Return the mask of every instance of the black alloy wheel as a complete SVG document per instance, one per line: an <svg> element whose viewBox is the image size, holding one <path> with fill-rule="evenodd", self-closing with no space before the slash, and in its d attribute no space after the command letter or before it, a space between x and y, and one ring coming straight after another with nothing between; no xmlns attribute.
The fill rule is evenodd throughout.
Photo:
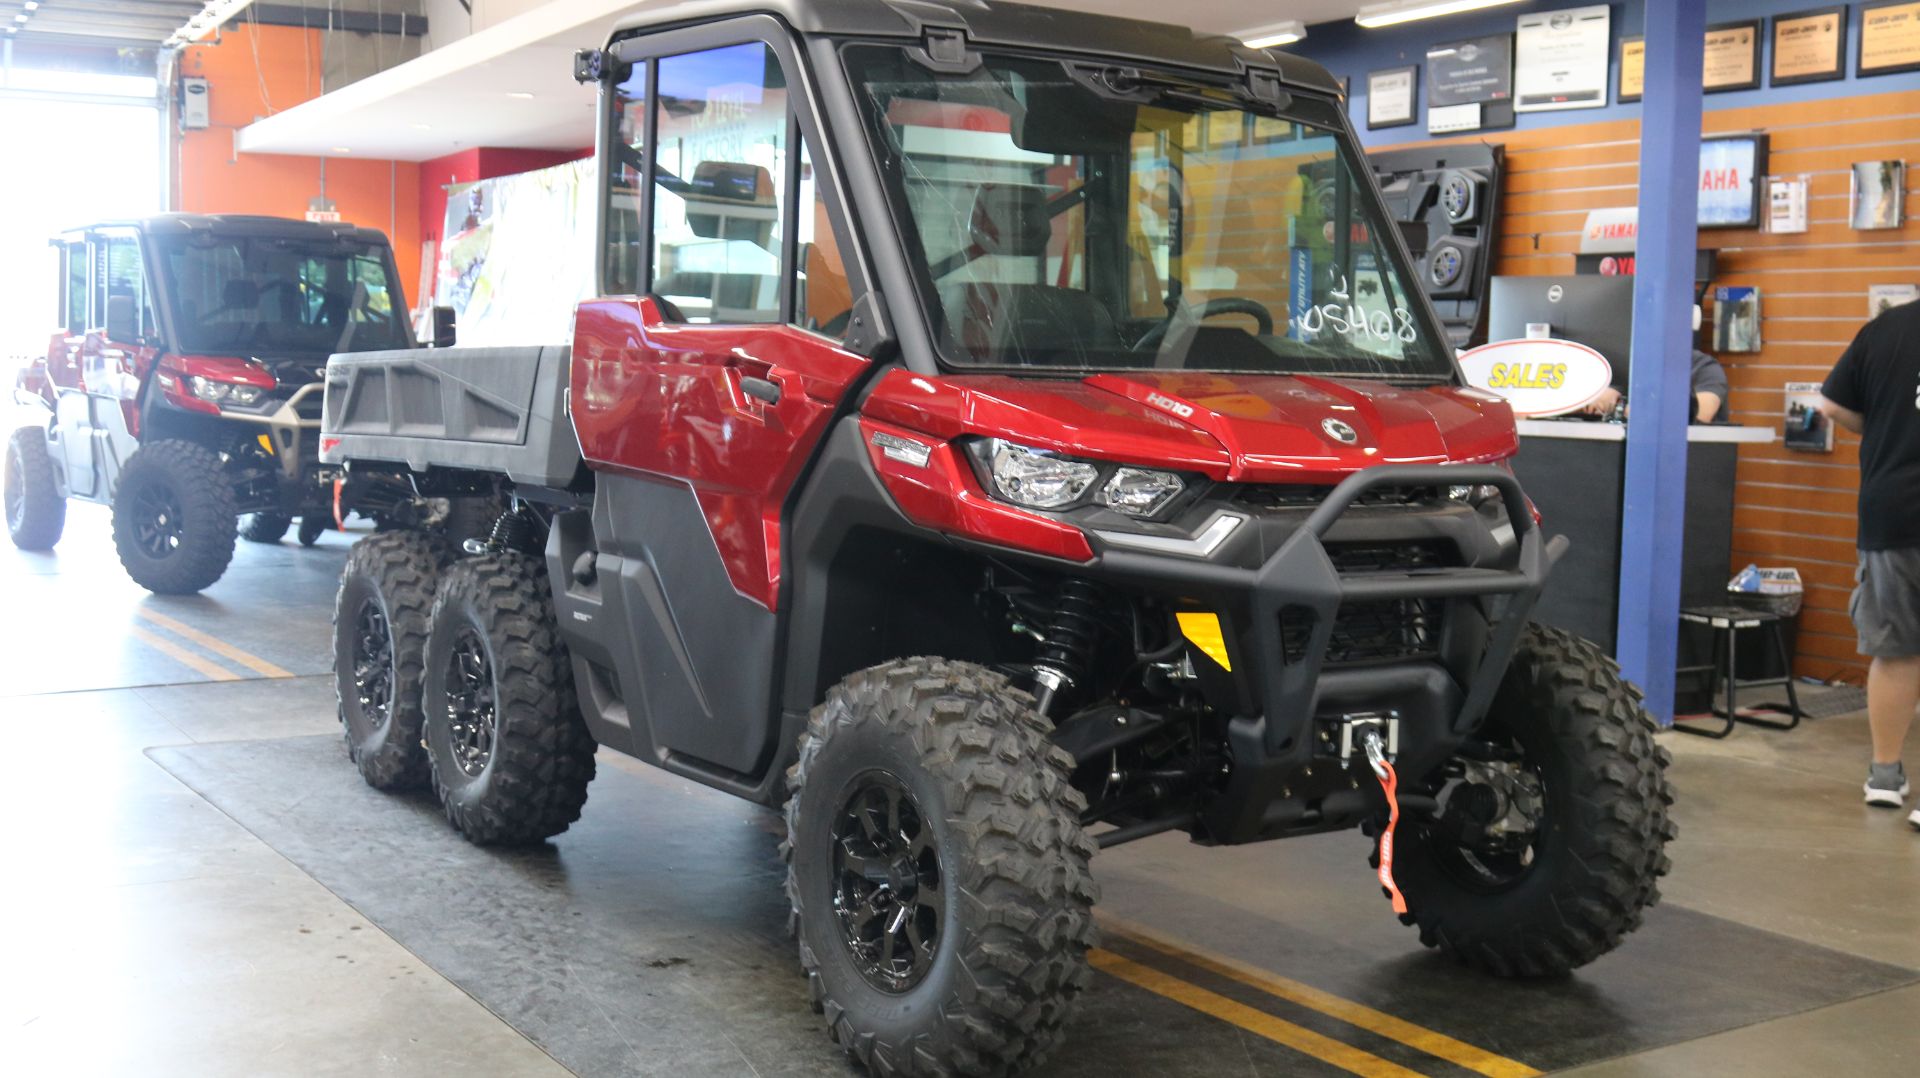
<svg viewBox="0 0 1920 1078"><path fill-rule="evenodd" d="M492 757L497 728L497 713L493 673L486 649L477 632L464 627L456 638L448 660L446 674L447 722L456 763L467 776L477 776L484 772Z"/></svg>
<svg viewBox="0 0 1920 1078"><path fill-rule="evenodd" d="M392 633L386 616L375 599L370 597L361 604L355 621L352 663L355 691L362 714L372 721L372 730L382 730L391 719L394 691L394 653Z"/></svg>
<svg viewBox="0 0 1920 1078"><path fill-rule="evenodd" d="M130 517L135 544L141 553L155 561L171 557L180 547L183 536L182 515L179 500L170 486L158 482L141 487L133 495Z"/></svg>
<svg viewBox="0 0 1920 1078"><path fill-rule="evenodd" d="M887 993L903 993L921 982L935 960L946 909L943 879L934 831L901 781L885 771L870 771L856 778L833 829L833 904L845 944L867 983Z"/></svg>
<svg viewBox="0 0 1920 1078"><path fill-rule="evenodd" d="M1432 836L1437 863L1463 888L1491 895L1517 885L1534 866L1547 820L1548 790L1536 764L1527 762L1519 745L1489 744L1491 759L1457 761L1461 773L1442 788L1437 797L1444 807L1442 816L1430 827L1450 834Z"/></svg>

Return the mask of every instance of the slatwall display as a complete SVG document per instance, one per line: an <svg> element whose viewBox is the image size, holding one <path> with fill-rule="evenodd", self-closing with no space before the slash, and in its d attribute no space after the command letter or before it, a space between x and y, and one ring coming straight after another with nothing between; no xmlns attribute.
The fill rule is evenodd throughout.
<svg viewBox="0 0 1920 1078"><path fill-rule="evenodd" d="M1699 246L1720 250L1715 286L1757 286L1762 295L1764 349L1756 353L1718 355L1732 384L1731 420L1781 430L1786 381L1821 381L1866 318L1869 285L1920 283L1920 89L1708 112L1703 122L1707 135L1761 130L1771 136L1770 174L1810 174L1809 232L1777 235L1755 230L1703 230ZM1797 672L1823 678L1864 676L1847 610L1853 579L1859 439L1842 431L1832 454L1797 452L1779 445L1740 445L1731 573L1747 563L1798 568L1807 587L1797 646ZM1496 275L1572 274L1582 226L1588 210L1634 204L1639 186L1637 119L1476 135L1503 143L1508 154ZM1907 160L1907 218L1898 230L1856 231L1848 223L1851 164L1882 159ZM1704 326L1710 331L1714 313L1707 297Z"/></svg>

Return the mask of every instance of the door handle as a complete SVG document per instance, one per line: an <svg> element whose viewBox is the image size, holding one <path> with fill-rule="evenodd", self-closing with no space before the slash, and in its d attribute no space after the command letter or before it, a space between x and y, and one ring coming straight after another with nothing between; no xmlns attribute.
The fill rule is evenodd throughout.
<svg viewBox="0 0 1920 1078"><path fill-rule="evenodd" d="M769 379L748 375L743 375L738 378L742 394L770 405L778 404L782 396L782 389L779 384Z"/></svg>

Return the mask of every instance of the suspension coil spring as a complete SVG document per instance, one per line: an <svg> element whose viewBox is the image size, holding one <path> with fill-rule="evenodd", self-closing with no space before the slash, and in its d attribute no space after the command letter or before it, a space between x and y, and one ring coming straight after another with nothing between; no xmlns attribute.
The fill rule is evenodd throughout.
<svg viewBox="0 0 1920 1078"><path fill-rule="evenodd" d="M1103 593L1097 585L1084 579L1071 578L1062 582L1058 590L1055 607L1047 624L1034 664L1037 710L1045 714L1058 690L1082 682L1091 663L1098 636Z"/></svg>
<svg viewBox="0 0 1920 1078"><path fill-rule="evenodd" d="M534 553L534 527L529 515L523 509L516 507L503 512L494 522L488 544L493 549Z"/></svg>

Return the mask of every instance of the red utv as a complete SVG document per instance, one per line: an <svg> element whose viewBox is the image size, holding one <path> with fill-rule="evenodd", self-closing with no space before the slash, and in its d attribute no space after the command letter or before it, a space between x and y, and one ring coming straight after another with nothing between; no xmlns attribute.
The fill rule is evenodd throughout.
<svg viewBox="0 0 1920 1078"><path fill-rule="evenodd" d="M72 230L58 237L62 324L45 353L19 374L15 397L45 407L46 422L14 431L8 445L4 486L8 529L16 546L49 550L62 535L67 497L110 504L118 556L135 582L160 594L197 592L220 578L231 558L237 532L261 543L279 541L297 515L300 541L309 546L333 524L332 469L318 464L317 445L325 364L329 354L412 345L405 303L387 239L375 230L262 217L169 214Z"/></svg>
<svg viewBox="0 0 1920 1078"><path fill-rule="evenodd" d="M1089 968L1096 849L1167 831L1226 845L1357 828L1370 835L1382 882L1423 942L1497 975L1551 975L1596 959L1637 925L1667 867L1670 790L1640 697L1597 647L1527 618L1557 554L1505 462L1517 441L1506 403L1465 386L1350 130L1337 83L1313 63L1168 26L995 3L760 0L637 17L575 66L601 92L599 284L565 345L334 356L321 455L347 469L342 502L403 523L357 544L337 593L336 670L348 745L366 780L381 789L432 784L454 826L476 843L541 842L580 815L599 745L785 812L788 895L802 963L834 1039L879 1074L1003 1074L1032 1064L1054 1044ZM489 535L453 548L430 527L440 500L491 487L511 496Z"/></svg>

